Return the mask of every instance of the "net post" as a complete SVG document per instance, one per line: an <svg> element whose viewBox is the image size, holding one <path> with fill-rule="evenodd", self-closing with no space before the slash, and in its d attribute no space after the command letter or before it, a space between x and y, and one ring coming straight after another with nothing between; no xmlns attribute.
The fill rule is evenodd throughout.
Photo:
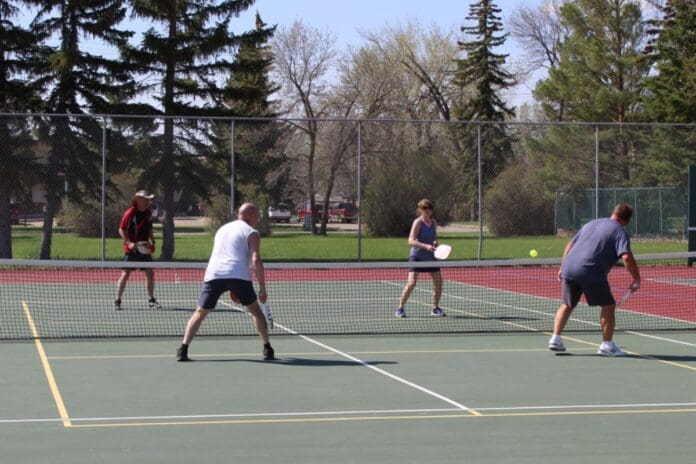
<svg viewBox="0 0 696 464"><path fill-rule="evenodd" d="M107 119L105 116L102 121L102 162L101 185L101 258L102 262L106 260L105 241L106 243L106 184L107 156Z"/></svg>
<svg viewBox="0 0 696 464"><path fill-rule="evenodd" d="M688 209L688 251L696 251L696 165L690 165L688 172ZM692 257L688 257L688 265L692 266L696 259Z"/></svg>
<svg viewBox="0 0 696 464"><path fill-rule="evenodd" d="M362 158L361 160L362 144L361 123L359 120L357 123L357 196L357 204L358 208L357 213L357 261L361 261L362 240L362 236L361 232L362 228L362 211L361 196L362 180L361 176Z"/></svg>

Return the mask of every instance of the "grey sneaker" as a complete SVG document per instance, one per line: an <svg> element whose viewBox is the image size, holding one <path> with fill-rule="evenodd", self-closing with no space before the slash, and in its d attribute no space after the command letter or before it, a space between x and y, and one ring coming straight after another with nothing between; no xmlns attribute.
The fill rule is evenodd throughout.
<svg viewBox="0 0 696 464"><path fill-rule="evenodd" d="M548 346L550 350L558 352L562 352L566 350L565 346L561 340L555 341L551 341L550 339Z"/></svg>
<svg viewBox="0 0 696 464"><path fill-rule="evenodd" d="M158 310L162 309L162 307L157 301L155 298L150 298L148 301L148 305L150 309L154 309Z"/></svg>
<svg viewBox="0 0 696 464"><path fill-rule="evenodd" d="M599 350L598 348L597 354L608 357L625 357L627 354L615 345L612 345L611 347L600 345Z"/></svg>

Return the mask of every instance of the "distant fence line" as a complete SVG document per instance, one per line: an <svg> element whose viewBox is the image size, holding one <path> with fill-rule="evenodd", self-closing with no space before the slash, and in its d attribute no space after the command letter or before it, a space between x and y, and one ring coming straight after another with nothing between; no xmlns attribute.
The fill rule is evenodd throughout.
<svg viewBox="0 0 696 464"><path fill-rule="evenodd" d="M696 139L695 124L504 122L484 122L353 119L240 118L127 115L73 115L0 113L1 174L8 180L6 189L0 189L0 203L10 204L15 216L43 220L45 225L55 222L81 235L101 238L101 250L92 259L105 259L105 238L115 236L118 220L134 191L143 187L155 192L158 218L162 224L164 258L176 260L174 216L204 216L213 227L228 220L241 201L255 201L267 214L269 206L288 205L292 222L300 221L302 227L321 234L327 221L347 219L331 212L340 204L355 205L355 259L362 259L362 239L367 236L407 235L417 200L427 196L436 204L436 216L441 222L472 221L478 226L476 259L485 259L488 236L568 234L588 220L607 214L617 201L632 202L637 212L630 230L632 234L686 239L686 169L696 161L692 148Z"/></svg>

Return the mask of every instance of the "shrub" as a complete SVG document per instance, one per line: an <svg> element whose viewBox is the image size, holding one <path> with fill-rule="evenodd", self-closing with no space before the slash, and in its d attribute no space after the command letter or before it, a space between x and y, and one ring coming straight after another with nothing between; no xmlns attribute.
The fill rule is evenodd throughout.
<svg viewBox="0 0 696 464"><path fill-rule="evenodd" d="M554 222L553 200L546 195L542 181L532 169L524 165L514 165L509 167L494 180L484 195L484 221L487 225L490 232L497 236L546 235L553 234Z"/></svg>
<svg viewBox="0 0 696 464"><path fill-rule="evenodd" d="M368 181L363 199L362 212L369 233L374 236L407 236L416 215L417 202L423 198L429 198L435 206L434 215L439 225L443 225L449 222L456 199L455 179L449 162L441 156L410 154L398 160L387 161L371 170L372 176Z"/></svg>

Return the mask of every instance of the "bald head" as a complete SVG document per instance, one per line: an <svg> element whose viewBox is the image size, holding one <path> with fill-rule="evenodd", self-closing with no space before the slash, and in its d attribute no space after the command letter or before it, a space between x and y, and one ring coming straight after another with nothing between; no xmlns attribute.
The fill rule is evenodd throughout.
<svg viewBox="0 0 696 464"><path fill-rule="evenodd" d="M238 219L249 223L253 226L258 220L258 215L259 211L257 206L251 203L245 203L240 206L238 213ZM251 223L254 222L254 224Z"/></svg>

